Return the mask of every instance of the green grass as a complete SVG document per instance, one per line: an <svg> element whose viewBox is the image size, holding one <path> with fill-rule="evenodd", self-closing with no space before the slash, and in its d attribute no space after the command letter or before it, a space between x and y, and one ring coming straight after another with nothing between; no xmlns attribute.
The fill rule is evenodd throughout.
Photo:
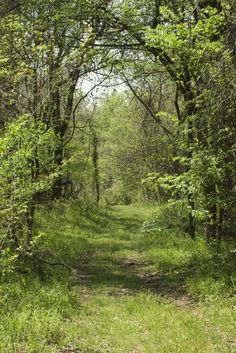
<svg viewBox="0 0 236 353"><path fill-rule="evenodd" d="M236 306L233 265L234 258L227 259L222 255L214 254L207 249L201 237L195 244L185 235L171 231L146 231L143 222L153 220L158 214L156 207L145 205L118 206L109 211L81 210L76 202L63 205L58 204L54 210L43 210L39 213L38 222L47 231L41 245L41 258L48 262L65 263L66 267L45 265L39 268L40 277L22 273L0 286L1 317L0 328L0 352L7 353L41 352L82 353L226 353L236 352Z"/></svg>

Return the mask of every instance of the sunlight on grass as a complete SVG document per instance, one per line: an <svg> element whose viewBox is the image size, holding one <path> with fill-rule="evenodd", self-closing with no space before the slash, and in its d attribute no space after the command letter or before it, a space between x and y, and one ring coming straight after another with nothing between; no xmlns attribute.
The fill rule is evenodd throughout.
<svg viewBox="0 0 236 353"><path fill-rule="evenodd" d="M45 259L64 263L65 267L45 265L41 267L39 278L21 275L0 286L1 299L0 352L7 353L42 353L63 353L67 352L84 353L233 353L235 338L235 300L229 296L230 291L225 277L218 271L219 276L214 280L210 271L208 263L214 268L218 262L217 257L211 256L200 238L195 244L185 235L172 233L168 236L158 232L148 236L143 230L143 222L155 218L156 207L145 205L116 206L111 210L92 210L90 215L85 216L76 204L70 205L59 205L49 214L44 212L38 213L38 228L43 223L47 228L47 236L42 240L41 251ZM187 301L190 294L200 301L196 301L192 307ZM225 299L220 298L223 289Z"/></svg>

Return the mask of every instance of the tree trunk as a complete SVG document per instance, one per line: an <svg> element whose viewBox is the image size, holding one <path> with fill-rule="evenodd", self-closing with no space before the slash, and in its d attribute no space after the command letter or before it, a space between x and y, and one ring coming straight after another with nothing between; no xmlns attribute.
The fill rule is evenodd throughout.
<svg viewBox="0 0 236 353"><path fill-rule="evenodd" d="M58 176L57 176L53 186L52 194L52 198L53 200L58 199L62 196L63 187L62 184L62 176L59 174ZM62 165L64 152L64 148L62 142L60 142L55 150L54 155L54 160L59 170L59 172L60 173L60 169Z"/></svg>
<svg viewBox="0 0 236 353"><path fill-rule="evenodd" d="M93 148L92 157L94 172L94 184L96 195L96 202L99 203L100 197L100 188L99 171L98 162L99 158L98 151L98 138L95 131L93 131L92 142Z"/></svg>
<svg viewBox="0 0 236 353"><path fill-rule="evenodd" d="M195 202L194 202L192 194L189 194L188 197L188 204L190 208L190 210L188 216L188 232L192 239L195 240L196 236L196 231L195 218L193 214L193 210L195 209Z"/></svg>
<svg viewBox="0 0 236 353"><path fill-rule="evenodd" d="M212 244L211 243L216 241L217 225L217 208L215 204L211 206L208 211L209 211L209 215L206 230L206 239L208 244Z"/></svg>

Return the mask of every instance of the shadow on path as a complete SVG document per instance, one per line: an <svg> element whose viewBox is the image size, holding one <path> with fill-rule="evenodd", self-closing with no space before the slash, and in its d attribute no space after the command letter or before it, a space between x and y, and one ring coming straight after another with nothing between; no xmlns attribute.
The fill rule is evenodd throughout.
<svg viewBox="0 0 236 353"><path fill-rule="evenodd" d="M141 227L142 221L137 218L113 217L104 218L90 229L93 234L91 241L95 251L87 253L81 254L72 275L74 281L83 285L92 290L105 289L108 294L114 296L132 295L142 292L150 292L168 299L174 300L176 304L182 307L187 307L195 302L187 293L185 287L186 267L178 269L175 274L169 273L151 272L152 268L152 261L143 260L142 256L151 245L145 241L141 232ZM127 251L127 258L116 254L120 251Z"/></svg>

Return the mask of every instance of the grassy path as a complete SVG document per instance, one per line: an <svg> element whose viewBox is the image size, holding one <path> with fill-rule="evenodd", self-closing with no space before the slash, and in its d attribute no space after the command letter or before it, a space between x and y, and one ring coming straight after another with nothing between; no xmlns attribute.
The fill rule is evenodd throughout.
<svg viewBox="0 0 236 353"><path fill-rule="evenodd" d="M181 276L173 276L171 266L168 274L161 271L161 266L169 256L170 264L177 249L158 250L154 251L150 243L146 241L141 229L143 221L153 217L154 211L151 207L135 206L115 207L109 214L81 221L76 219L76 212L65 218L65 222L60 226L56 215L57 233L53 229L49 230L55 233L47 246L58 250L73 270L62 279L60 273L57 280L52 283L30 282L25 283L25 290L15 288L15 292L22 290L16 297L11 314L5 312L3 319L4 324L0 330L0 352L37 353L179 353L236 353L232 322L226 334L222 329L212 313L221 310L195 301L186 292ZM231 310L232 304L223 314L222 320L232 321Z"/></svg>
<svg viewBox="0 0 236 353"><path fill-rule="evenodd" d="M121 207L115 207L108 219L104 219L93 228L89 229L91 247L87 253L82 253L73 275L75 283L79 282L82 287L80 293L82 305L78 325L78 333L79 340L77 352L103 353L107 352L120 353L179 353L204 352L208 353L233 352L233 348L205 321L197 304L193 302L191 297L185 293L182 282L173 283L169 281L157 269L157 265L149 256L149 247L141 231L142 221L153 218L153 209L143 207Z"/></svg>

